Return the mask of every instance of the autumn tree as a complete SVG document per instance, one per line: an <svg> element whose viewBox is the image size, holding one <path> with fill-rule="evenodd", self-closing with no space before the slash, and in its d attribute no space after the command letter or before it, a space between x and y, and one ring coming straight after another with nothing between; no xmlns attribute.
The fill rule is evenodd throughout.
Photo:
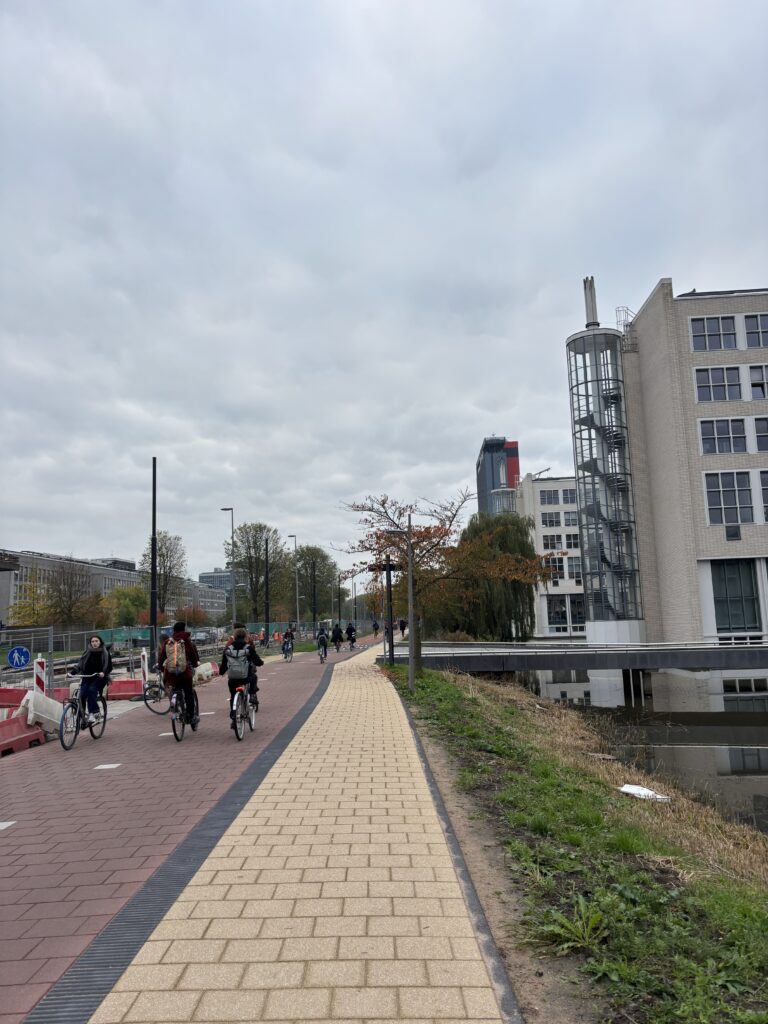
<svg viewBox="0 0 768 1024"><path fill-rule="evenodd" d="M110 626L134 626L138 624L140 612L149 608L149 591L144 585L126 587L116 587L104 600L110 619Z"/></svg>
<svg viewBox="0 0 768 1024"><path fill-rule="evenodd" d="M209 618L205 610L199 607L185 606L186 607L176 608L175 617L178 621L186 622L187 627L195 627L209 624Z"/></svg>
<svg viewBox="0 0 768 1024"><path fill-rule="evenodd" d="M469 536L460 544L460 524L462 515L472 495L464 488L453 498L440 501L423 500L412 503L403 503L386 495L366 497L363 501L344 506L359 515L359 522L364 532L363 537L348 549L353 553L364 553L375 565L383 563L388 552L404 573L408 562L409 516L413 572L413 621L409 622L409 629L414 629L415 669L421 669L421 619L431 599L436 602L444 597L446 589L453 585L483 580L518 582L532 586L548 574L540 558L526 553L505 551L489 545L485 535ZM367 563L363 563L346 572L348 577L361 570Z"/></svg>
<svg viewBox="0 0 768 1024"><path fill-rule="evenodd" d="M300 602L300 608L307 622L312 616L313 586L316 595L318 618L323 618L322 611L327 609L330 615L331 597L338 580L339 568L335 561L320 547L312 545L302 545L297 549Z"/></svg>
<svg viewBox="0 0 768 1024"><path fill-rule="evenodd" d="M234 557L231 541L224 544L225 555L229 565L234 564L236 582L244 585L248 605L246 618L256 621L261 619L264 609L266 570L266 545L269 544L269 578L271 603L276 603L285 589L289 566L289 555L282 542L278 531L262 522L242 523L234 531ZM237 595L238 615L242 604L242 595Z"/></svg>
<svg viewBox="0 0 768 1024"><path fill-rule="evenodd" d="M187 569L187 557L181 537L162 530L157 533L157 598L159 611L165 612L167 605L176 603ZM143 581L148 585L151 575L151 537L140 561L140 567Z"/></svg>

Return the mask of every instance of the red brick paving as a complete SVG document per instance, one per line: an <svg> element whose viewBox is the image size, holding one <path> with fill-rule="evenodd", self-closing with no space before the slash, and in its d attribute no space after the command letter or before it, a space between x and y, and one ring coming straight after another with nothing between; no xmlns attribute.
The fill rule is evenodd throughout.
<svg viewBox="0 0 768 1024"><path fill-rule="evenodd" d="M287 664L271 659L261 671L261 705L255 731L238 744L229 726L227 684L217 679L198 690L201 711L216 711L215 716L203 716L197 734L188 730L181 745L161 733L170 732L169 717L152 715L144 706L108 722L103 738L97 741L82 733L72 751L64 752L57 741L5 757L0 764L0 818L18 822L0 833L0 1024L18 1024L91 942L312 695L324 670L314 655L304 655ZM92 773L97 764L121 762L119 769Z"/></svg>

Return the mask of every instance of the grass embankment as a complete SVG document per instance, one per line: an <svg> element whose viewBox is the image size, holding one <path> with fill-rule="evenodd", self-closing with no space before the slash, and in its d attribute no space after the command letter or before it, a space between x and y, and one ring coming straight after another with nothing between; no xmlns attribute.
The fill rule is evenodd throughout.
<svg viewBox="0 0 768 1024"><path fill-rule="evenodd" d="M521 688L482 683L469 677L426 671L418 678L414 698L407 693L404 668L390 673L421 725L428 724L459 763L457 782L493 820L512 872L527 902L523 939L527 944L552 953L580 953L584 971L600 981L614 1009L613 1020L644 1024L768 1024L768 837L726 821L715 812L665 785L671 804L636 800L616 792L626 782L655 786L654 782L637 770L589 755L604 753L603 742L580 712L551 705L539 708L535 697Z"/></svg>

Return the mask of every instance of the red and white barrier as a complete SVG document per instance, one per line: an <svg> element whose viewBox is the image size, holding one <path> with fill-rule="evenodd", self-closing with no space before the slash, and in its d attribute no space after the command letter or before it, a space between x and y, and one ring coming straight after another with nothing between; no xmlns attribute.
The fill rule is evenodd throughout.
<svg viewBox="0 0 768 1024"><path fill-rule="evenodd" d="M46 686L46 660L39 655L34 661L34 686L40 690L45 694Z"/></svg>

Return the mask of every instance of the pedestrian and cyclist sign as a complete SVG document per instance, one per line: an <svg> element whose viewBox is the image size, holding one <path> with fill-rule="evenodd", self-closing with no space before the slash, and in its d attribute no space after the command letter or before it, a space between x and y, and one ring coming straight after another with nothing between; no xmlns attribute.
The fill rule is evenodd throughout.
<svg viewBox="0 0 768 1024"><path fill-rule="evenodd" d="M15 646L8 651L7 657L8 665L13 669L22 669L29 663L31 656L30 651L26 648L22 646Z"/></svg>

